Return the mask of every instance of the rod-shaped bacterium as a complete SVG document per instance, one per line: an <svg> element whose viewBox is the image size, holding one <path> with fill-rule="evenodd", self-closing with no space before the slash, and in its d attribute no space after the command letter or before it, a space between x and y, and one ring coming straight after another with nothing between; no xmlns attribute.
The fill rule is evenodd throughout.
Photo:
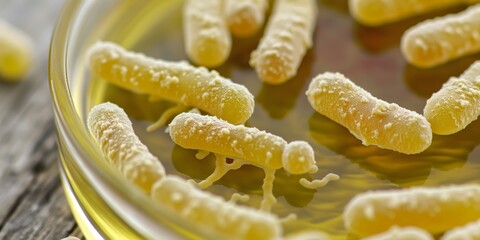
<svg viewBox="0 0 480 240"><path fill-rule="evenodd" d="M288 143L281 137L260 130L256 128L246 127L242 125L234 125L213 116L207 116L194 113L181 113L169 124L169 132L172 139L175 143L185 148L200 150L211 152L234 159L240 159L248 161L255 165L265 168L274 169L284 168L289 172L295 174L299 174L315 172L317 168L313 154L313 150L308 143L299 141Z"/></svg>
<svg viewBox="0 0 480 240"><path fill-rule="evenodd" d="M232 34L238 37L248 37L253 35L260 30L264 23L265 17L265 13L268 6L268 0L225 0L225 15L227 23Z"/></svg>
<svg viewBox="0 0 480 240"><path fill-rule="evenodd" d="M467 224L480 218L480 185L472 184L467 185L458 185L442 187L415 187L407 189L397 190L384 190L368 192L357 195L346 206L344 212L344 223L346 228L350 231L361 236L367 236L383 232L395 225L402 226L412 226L424 229L434 235L438 234L450 229Z"/></svg>
<svg viewBox="0 0 480 240"><path fill-rule="evenodd" d="M198 68L183 62L170 62L149 58L142 54L127 51L114 43L100 42L92 46L89 51L89 61L92 72L109 82L126 89L160 98L186 106L194 107L209 113L234 124L243 124L250 118L254 109L254 97L244 85L237 84L221 76L215 71L209 71L204 68Z"/></svg>
<svg viewBox="0 0 480 240"><path fill-rule="evenodd" d="M477 119L480 114L480 61L477 61L470 66L460 77L452 77L444 84L440 90L432 95L427 101L424 111L424 115L431 124L433 133L441 135L446 135L455 133L463 129L473 121Z"/></svg>
<svg viewBox="0 0 480 240"><path fill-rule="evenodd" d="M317 9L315 0L277 0L275 3L272 15L271 15L264 34L256 50L251 54L250 65L255 68L258 75L263 82L270 84L281 84L295 76L300 65L307 50L313 46L312 37L316 23Z"/></svg>
<svg viewBox="0 0 480 240"><path fill-rule="evenodd" d="M167 176L166 178L156 183L153 187L151 195L154 201L171 210L191 222L205 228L207 232L210 231L237 239L280 239L282 235L282 227L280 222L277 217L271 214L247 207L228 202L219 197L198 189L186 181L176 176Z"/></svg>
<svg viewBox="0 0 480 240"><path fill-rule="evenodd" d="M149 193L154 183L165 176L165 171L163 166L159 160L149 152L146 146L142 143L133 131L132 124L124 110L112 103L103 103L94 107L90 112L88 118L88 127L91 134L103 152L110 164L120 171L125 178L133 183L145 192Z"/></svg>
<svg viewBox="0 0 480 240"><path fill-rule="evenodd" d="M471 4L479 2L479 0L349 0L349 6L350 14L359 22L368 26L378 26L399 21L406 18L441 9L460 4Z"/></svg>
<svg viewBox="0 0 480 240"><path fill-rule="evenodd" d="M408 227L403 227L393 226L393 227L389 229L389 230L382 233L365 238L362 238L362 240L434 240L434 238L426 231L422 229L416 227L406 226Z"/></svg>
<svg viewBox="0 0 480 240"><path fill-rule="evenodd" d="M401 41L401 49L404 56L409 63L417 67L424 68L430 68L464 56L480 52L480 5L469 8L462 12L441 17L425 21L414 26L405 32Z"/></svg>
<svg viewBox="0 0 480 240"><path fill-rule="evenodd" d="M413 111L408 110L392 103L388 103L373 96L368 92L358 86L341 74L328 72L319 75L312 80L306 93L310 103L315 110L347 128L352 134L362 141L363 145L375 145L381 148L388 149L408 154L415 154L423 151L430 146L432 139L432 131L429 123L423 116Z"/></svg>
<svg viewBox="0 0 480 240"><path fill-rule="evenodd" d="M28 72L32 64L33 56L33 43L29 36L8 23L0 19L0 79L11 82L21 80Z"/></svg>
<svg viewBox="0 0 480 240"><path fill-rule="evenodd" d="M477 221L469 223L469 224L455 228L446 232L441 238L441 240L471 240L480 239L480 220L477 220Z"/></svg>
<svg viewBox="0 0 480 240"><path fill-rule="evenodd" d="M174 142L184 148L199 150L203 153L206 152L211 152L215 154L217 160L215 172L206 179L200 182L199 186L203 188L210 186L213 182L218 180L230 170L237 169L244 164L250 164L261 168L265 171L265 176L262 188L264 195L261 207L262 210L270 211L271 207L276 201L272 192L276 169L283 168L288 172L294 174L314 173L318 171L312 147L308 143L301 141L295 141L288 143L281 137L253 128L240 125L233 125L214 116L206 116L195 113L181 113L175 117L169 126L169 132L171 137ZM338 180L338 176L333 178L329 177L320 184L314 181L312 182L302 178L301 182L303 186L314 188L320 188L330 181L334 181ZM226 158L234 159L232 163L226 164Z"/></svg>
<svg viewBox="0 0 480 240"><path fill-rule="evenodd" d="M224 0L186 0L184 8L183 20L184 40L186 52L190 59L196 64L208 67L215 67L224 63L230 54L231 48L231 38L225 18L223 10Z"/></svg>

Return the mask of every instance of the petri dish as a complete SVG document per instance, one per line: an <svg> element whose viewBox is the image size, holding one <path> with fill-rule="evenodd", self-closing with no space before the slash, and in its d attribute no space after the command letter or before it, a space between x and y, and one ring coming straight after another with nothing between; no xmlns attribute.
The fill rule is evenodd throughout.
<svg viewBox="0 0 480 240"><path fill-rule="evenodd" d="M352 197L359 193L372 190L403 188L413 186L434 186L478 182L477 174L480 169L480 122L476 121L459 133L448 136L434 136L431 147L421 154L407 155L381 149L374 146L365 146L342 126L315 112L308 102L305 93L309 81L318 74L327 71L340 72L377 97L421 113L427 99L451 76L458 76L480 56L475 54L432 69L418 69L407 64L400 52L399 45L402 33L411 26L427 18L461 10L461 7L439 11L382 27L370 28L357 24L348 13L347 0L319 0L317 25L314 35L314 46L307 53L296 77L281 85L274 86L262 83L248 63L250 53L257 45L262 33L247 39L233 39L233 50L227 62L214 70L238 83L244 84L255 97L255 111L247 124L283 137L288 141L301 140L309 142L314 149L319 171L313 175L290 175L282 170L277 171L273 191L278 201L271 211L282 218L294 212L299 219L284 224L284 234L288 235L308 230L319 230L328 233L332 239L358 239L344 228L342 214L344 207ZM128 239L160 238L219 239L155 204L108 166L100 151L88 133L85 122L88 112L94 105L108 101L113 102L125 109L132 121L137 135L160 160L168 173L199 181L213 172L215 163L212 155L200 161L195 158L196 151L183 149L172 142L164 127L154 132L147 132L146 127L157 119L172 103L161 101L150 101L148 96L121 89L91 75L85 57L88 47L98 41L113 41L128 49L161 59L175 61L188 60L183 45L182 18L183 0L147 1L107 1L72 0L67 2L53 37L50 60L50 83L55 111L61 157L60 168L67 198L76 219L87 238ZM251 195L246 205L257 207L261 204L263 171L253 166L244 166L231 172L206 190L227 199L235 192ZM340 175L341 179L317 190L304 189L297 181L303 177L310 179L322 177L331 172Z"/></svg>

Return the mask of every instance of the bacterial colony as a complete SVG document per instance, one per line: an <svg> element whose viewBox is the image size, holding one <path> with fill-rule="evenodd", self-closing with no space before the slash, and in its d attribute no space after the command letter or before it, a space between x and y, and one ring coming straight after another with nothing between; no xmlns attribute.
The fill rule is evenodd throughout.
<svg viewBox="0 0 480 240"><path fill-rule="evenodd" d="M243 126L253 114L255 104L253 96L245 86L234 82L209 69L223 64L229 56L232 46L232 36L248 37L266 27L256 50L251 53L250 64L262 81L268 84L282 84L295 76L307 50L312 47L317 14L316 0L276 0L272 6L265 0L187 0L183 10L184 47L189 58L197 67L186 62L171 62L152 58L140 53L129 51L112 42L98 42L88 51L88 60L91 72L105 81L122 88L174 103L148 130L152 131L166 124L172 141L183 148L197 150L196 158L201 159L210 154L215 156L216 168L207 178L199 182L168 174L160 162L135 135L130 121L124 110L112 103L102 103L93 108L88 117L88 128L111 165L157 203L209 231L239 239L328 239L328 235L317 231L299 231L298 235L284 236L282 225L284 221L295 221L295 216L278 216L270 211L276 200L272 191L276 170L283 169L290 174L312 174L319 171L312 147L301 139L289 143L281 137L253 127ZM427 102L422 114L404 108L377 98L340 73L323 72L310 81L306 96L313 109L346 128L365 145L371 145L405 154L418 154L430 147L433 134L448 135L461 131L480 116L480 62L475 62L459 76L453 76ZM359 194L350 201L343 214L345 228L360 238L371 239L434 239L433 236L446 240L461 239L480 239L480 185L467 184L437 187L413 187L400 190L374 191ZM424 21L406 31L402 37L401 49L406 61L419 68L430 68L467 55L480 52L480 5L470 7L462 12ZM380 26L433 10L461 4L475 4L477 0L449 0L441 1L419 0L349 0L350 13L360 23L370 26ZM244 165L252 165L264 171L263 200L258 208L242 205L248 199L247 195L234 194L229 201L203 190L222 178L228 171L238 169ZM305 188L316 189L341 180L341 176L331 173L320 179L300 179L299 183ZM7 72L0 63L0 73L6 77L20 75L15 72ZM273 10L268 20L265 14L270 6ZM0 45L14 44L0 38Z"/></svg>

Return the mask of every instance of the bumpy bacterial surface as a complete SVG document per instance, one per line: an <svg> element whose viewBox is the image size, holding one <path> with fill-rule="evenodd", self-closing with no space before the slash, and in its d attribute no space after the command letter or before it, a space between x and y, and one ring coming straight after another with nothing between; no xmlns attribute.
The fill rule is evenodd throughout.
<svg viewBox="0 0 480 240"><path fill-rule="evenodd" d="M224 4L225 13L225 17L230 30L233 35L240 37L248 37L253 35L257 33L262 27L264 23L266 16L265 16L269 1L267 0L225 0Z"/></svg>
<svg viewBox="0 0 480 240"><path fill-rule="evenodd" d="M142 54L128 51L111 42L98 42L89 49L88 56L91 71L105 80L129 90L166 100L186 106L195 107L235 124L242 124L250 118L254 107L253 97L247 88L221 76L215 71L210 71L205 68L192 66L186 62L170 62L153 59Z"/></svg>
<svg viewBox="0 0 480 240"><path fill-rule="evenodd" d="M359 139L366 145L376 145L382 148L388 149L408 154L413 154L421 152L430 146L432 138L432 131L430 125L425 118L417 113L399 106L393 103L388 103L373 96L340 73L332 73L328 72L319 75L312 80L306 93L310 103L315 110L349 129L349 131Z"/></svg>
<svg viewBox="0 0 480 240"><path fill-rule="evenodd" d="M183 179L175 176L168 176L163 180L159 181L153 186L152 193L152 197L155 201L168 207L182 216L203 227L228 236L235 236L235 239L269 239L273 240L278 239L282 236L282 229L278 218L268 213L260 212L254 209L241 206L231 203L226 203L222 198L203 191L196 188Z"/></svg>
<svg viewBox="0 0 480 240"><path fill-rule="evenodd" d="M384 232L370 237L365 238L362 240L393 240L391 239L400 240L433 240L433 238L429 233L422 229L414 227L399 227L395 226Z"/></svg>
<svg viewBox="0 0 480 240"><path fill-rule="evenodd" d="M312 37L315 27L317 13L315 0L277 0L274 5L272 14L269 20L261 40L256 50L251 54L250 65L255 68L261 80L269 84L279 84L283 83L296 75L299 66L307 50L312 47Z"/></svg>
<svg viewBox="0 0 480 240"><path fill-rule="evenodd" d="M477 220L477 221L469 223L464 226L461 226L451 230L447 232L443 235L441 239L444 240L455 240L472 239L472 240L476 239L480 239L480 220Z"/></svg>
<svg viewBox="0 0 480 240"><path fill-rule="evenodd" d="M197 64L209 67L216 67L224 63L230 55L231 45L231 38L223 11L224 0L206 0L202 1L192 0L187 0L184 7L183 19L184 25L183 29L184 35L185 47L187 54L192 61Z"/></svg>
<svg viewBox="0 0 480 240"><path fill-rule="evenodd" d="M455 134L445 136L433 135L431 146L420 154L407 155L373 146L365 146L343 126L316 112L310 105L305 94L310 80L320 73L327 71L342 73L377 98L401 106L421 114L427 100L451 76L460 76L479 56L466 57L434 69L418 69L406 64L399 47L401 35L407 28L424 19L422 17L376 29L361 27L349 16L346 1L318 0L318 13L313 48L307 52L296 77L281 85L273 86L261 83L255 71L248 66L250 52L256 48L256 39L235 40L230 59L221 67L217 69L220 75L246 86L255 98L255 110L246 125L280 136L287 141L304 140L312 146L319 169L316 174L294 175L278 169L273 186L273 193L278 200L271 211L283 218L294 212L299 218L284 225L284 233L289 236L302 228L326 232L333 239L356 239L353 233L348 233L343 224L342 212L345 206L356 194L371 190L395 189L412 186L435 186L477 182L480 169L480 121L474 121L463 130ZM86 109L105 101L111 101L124 108L131 120L136 133L154 155L158 157L169 174L201 181L210 175L215 167L215 157L210 155L200 161L195 157L197 151L184 149L174 144L164 126L156 132L148 132L144 129L172 105L167 101L149 102L148 97L130 92L94 77L89 83L86 98L81 100ZM158 24L129 49L147 54L155 58L176 61L187 59L183 43L181 7L172 11L168 21ZM240 169L231 171L206 190L229 200L233 193L249 194L251 199L240 204L259 207L262 197L263 171L255 166L244 165ZM341 177L339 181L333 182L318 190L305 189L299 182L300 178L321 179L330 172L337 174Z"/></svg>
<svg viewBox="0 0 480 240"><path fill-rule="evenodd" d="M164 177L165 173L164 167L158 159L150 153L148 149L138 138L132 128L132 124L124 111L116 105L111 103L104 103L94 107L90 112L88 119L88 126L91 134L100 147L110 164L116 168L130 181L147 193L151 192L152 185L158 180Z"/></svg>
<svg viewBox="0 0 480 240"><path fill-rule="evenodd" d="M447 8L455 5L479 3L479 0L438 0L434 1L430 0L417 0L413 1L405 0L349 0L350 12L356 20L366 25L373 26L378 26L398 21L414 16L444 8Z"/></svg>
<svg viewBox="0 0 480 240"><path fill-rule="evenodd" d="M480 200L478 196L480 193L480 185L472 184L467 185L455 185L436 188L418 187L400 190L379 191L375 191L363 193L353 198L345 208L344 217L345 226L352 231L362 236L366 236L383 232L395 225L402 226L415 226L426 230L433 234L439 234L450 229L463 225L480 218Z"/></svg>
<svg viewBox="0 0 480 240"><path fill-rule="evenodd" d="M402 52L408 62L418 67L427 68L437 66L446 62L471 54L480 52L480 5L475 5L462 12L427 20L416 25L407 30L402 37Z"/></svg>
<svg viewBox="0 0 480 240"><path fill-rule="evenodd" d="M444 84L440 90L432 95L427 101L424 110L424 115L431 124L433 133L444 135L453 134L462 130L472 122L476 120L480 114L480 62L475 62L459 77L452 77Z"/></svg>

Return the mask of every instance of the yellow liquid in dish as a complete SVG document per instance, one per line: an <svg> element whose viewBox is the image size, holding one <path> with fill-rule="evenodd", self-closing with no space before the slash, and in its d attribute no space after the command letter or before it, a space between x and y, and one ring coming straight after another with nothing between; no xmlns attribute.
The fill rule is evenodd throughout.
<svg viewBox="0 0 480 240"><path fill-rule="evenodd" d="M256 105L253 115L247 124L283 137L286 141L301 140L309 142L314 149L319 171L314 176L302 175L289 175L282 170L277 172L274 184L274 194L279 201L271 210L282 218L294 212L300 218L285 225L286 234L306 229L313 230L322 230L330 234L333 239L344 239L348 234L343 226L342 214L344 207L354 195L369 190L395 188L420 185L433 186L477 181L480 168L480 121L475 121L463 131L449 136L434 136L432 146L423 153L415 155L406 155L372 146L365 146L342 126L315 112L304 94L310 80L319 73L326 71L339 71L375 96L389 102L394 102L403 107L422 113L425 102L449 77L461 74L478 56L469 57L429 70L420 70L406 64L399 49L400 35L395 35L422 19L414 19L375 29L361 27L349 16L344 1L323 0L318 2L319 16L314 39L315 45L307 54L296 77L282 85L274 86L262 84L254 70L248 66L249 53L257 46L259 36L246 40L234 40L232 53L226 64L217 69L220 74L246 86L255 97ZM145 130L148 125L156 120L171 104L166 102L148 102L148 96L140 95L118 88L98 79L92 79L88 88L85 113L96 104L107 101L114 102L124 109L131 118L137 135L162 162L168 173L199 181L207 177L214 170L214 158L210 156L202 160L195 159L195 151L182 149L174 144L163 128L151 133ZM138 21L138 27L133 22L129 29L138 29L119 43L150 56L167 60L186 60L181 23L181 7L174 7L164 19L155 23ZM249 205L259 206L262 194L263 170L252 166L245 166L240 169L231 172L207 190L227 198L235 192L252 195ZM320 178L330 172L340 175L341 179L318 190L307 190L297 182L301 177Z"/></svg>

